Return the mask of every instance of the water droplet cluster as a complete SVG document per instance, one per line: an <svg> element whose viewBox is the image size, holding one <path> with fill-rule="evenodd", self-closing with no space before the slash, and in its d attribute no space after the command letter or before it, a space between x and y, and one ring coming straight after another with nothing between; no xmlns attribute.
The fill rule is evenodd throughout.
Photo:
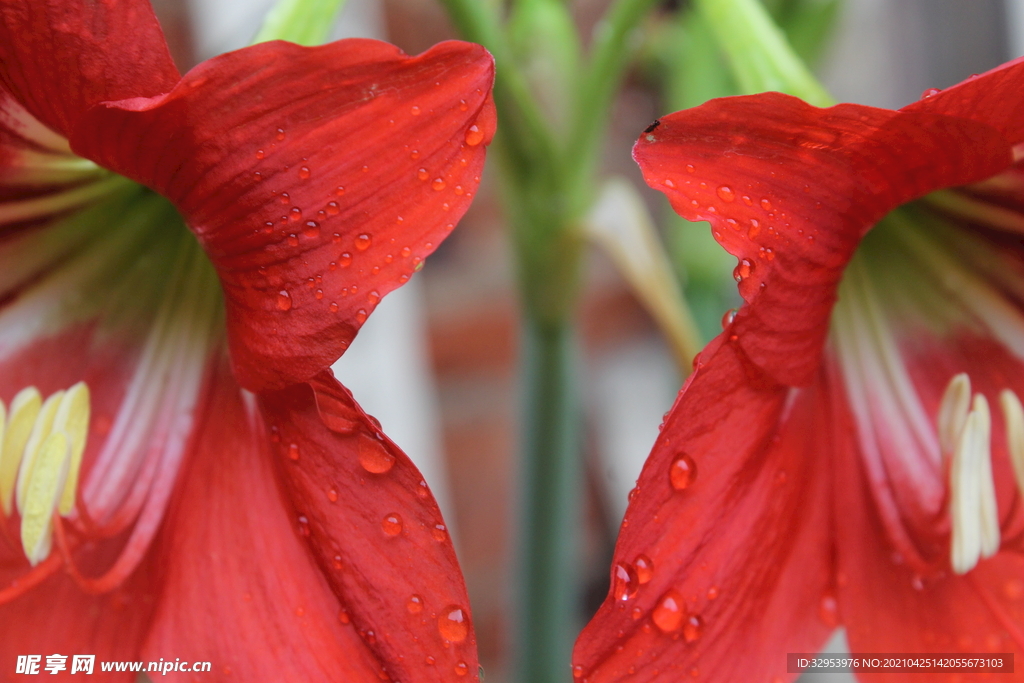
<svg viewBox="0 0 1024 683"><path fill-rule="evenodd" d="M370 172L374 167L367 163L345 173L345 182L337 183L334 171L318 166L316 157L282 163L282 152L288 149L289 141L302 138L282 126L269 129L267 138L254 144L253 154L258 168L251 177L270 196L253 236L257 249L262 249L274 259L257 270L266 281L270 309L287 312L318 304L330 313L347 313L361 324L381 299L381 293L407 281L433 247L432 243L404 244L400 233L351 230L352 225L369 225L365 219L370 215L356 197L348 206L337 200L369 184L382 182ZM485 125L469 120L463 129L461 150L422 151L406 147L410 160L422 159L413 177L426 184L430 197L409 192L405 216L397 214L395 223L410 225L411 235L423 234L426 228L451 230L453 223L436 226L437 210L448 211L464 205L474 194L464 182L454 182L476 154L472 149L485 142ZM310 280L316 280L305 293L294 279L295 260L300 258ZM326 182L331 184L325 196L313 206L306 204L309 189ZM408 108L409 121L418 116L428 124L433 108L416 103ZM361 286L373 284L363 302L352 299ZM280 179L288 183L290 192L273 190L273 184ZM468 111L469 107L463 100L459 111ZM387 175L389 167L383 166L380 171Z"/></svg>

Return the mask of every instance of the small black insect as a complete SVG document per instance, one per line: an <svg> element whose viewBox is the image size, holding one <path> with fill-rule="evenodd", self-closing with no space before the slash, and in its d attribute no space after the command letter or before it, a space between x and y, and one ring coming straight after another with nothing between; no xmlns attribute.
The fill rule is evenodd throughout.
<svg viewBox="0 0 1024 683"><path fill-rule="evenodd" d="M645 134L650 133L657 128L660 124L660 120L655 119L647 128L643 131Z"/></svg>

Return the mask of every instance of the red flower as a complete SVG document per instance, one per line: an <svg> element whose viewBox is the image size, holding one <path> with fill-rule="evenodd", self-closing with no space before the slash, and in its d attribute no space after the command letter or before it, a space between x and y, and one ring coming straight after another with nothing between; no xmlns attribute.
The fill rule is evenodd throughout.
<svg viewBox="0 0 1024 683"><path fill-rule="evenodd" d="M148 3L137 0L74 3L28 0L3 3L0 15L0 394L11 408L0 463L0 497L10 515L0 536L0 678L13 674L17 654L94 654L102 660L211 661L213 680L439 681L478 671L464 583L436 504L414 466L328 371L382 296L406 281L469 207L494 127L492 58L480 47L451 41L413 58L382 42L355 39L310 49L276 41L225 54L179 76ZM57 410L52 426L38 400L70 386L49 405Z"/></svg>
<svg viewBox="0 0 1024 683"><path fill-rule="evenodd" d="M724 320L725 331L704 350L667 419L639 480L616 547L612 592L577 644L575 673L588 681L788 681L786 653L817 651L835 626L843 625L854 652L1011 652L1024 655L1024 506L1021 498L1024 414L1014 404L1024 389L1024 176L1014 151L1024 140L1024 63L1016 61L894 112L847 104L821 110L777 93L718 100L663 118L659 127L641 137L633 152L651 186L665 193L684 218L711 221L716 239L740 260L734 273L746 305ZM949 674L919 675L916 680L946 680Z"/></svg>

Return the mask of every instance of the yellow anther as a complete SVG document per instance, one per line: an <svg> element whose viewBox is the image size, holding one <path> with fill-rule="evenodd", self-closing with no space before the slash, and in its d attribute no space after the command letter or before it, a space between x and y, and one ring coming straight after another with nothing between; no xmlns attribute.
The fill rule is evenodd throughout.
<svg viewBox="0 0 1024 683"><path fill-rule="evenodd" d="M1020 494L1024 497L1024 409L1017 395L1009 389L1004 389L1000 395L1000 402L1005 417L1007 447Z"/></svg>
<svg viewBox="0 0 1024 683"><path fill-rule="evenodd" d="M0 499L5 515L10 516L12 511L12 499L24 450L37 418L42 404L41 395L35 387L27 387L19 392L11 403L0 452Z"/></svg>
<svg viewBox="0 0 1024 683"><path fill-rule="evenodd" d="M90 395L87 385L83 382L78 382L65 392L54 420L53 431L65 433L69 440L70 463L66 482L59 505L59 511L62 516L69 514L74 506L80 467L87 436L90 417Z"/></svg>
<svg viewBox="0 0 1024 683"><path fill-rule="evenodd" d="M57 411L64 393L63 391L57 391L46 399L41 408L24 449L18 476L16 490L16 502L19 513L23 513L27 486L35 465L36 458L46 438L50 434Z"/></svg>
<svg viewBox="0 0 1024 683"><path fill-rule="evenodd" d="M68 515L74 507L79 472L88 434L90 414L90 393L85 382L80 382L65 391L57 391L44 401L36 387L26 387L15 396L4 421L4 403L0 402L0 499L8 516L14 503L21 516L21 537L24 550L31 564L35 565L47 557L51 551L53 514Z"/></svg>
<svg viewBox="0 0 1024 683"><path fill-rule="evenodd" d="M969 377L966 373L959 373L953 377L947 386L940 405L937 422L939 441L943 457L947 457L954 452L967 419L971 400L971 385Z"/></svg>
<svg viewBox="0 0 1024 683"><path fill-rule="evenodd" d="M56 431L49 434L38 449L25 490L21 512L21 534L23 549L31 565L36 565L47 557L51 551L53 514L64 489L70 464L69 441L64 432Z"/></svg>
<svg viewBox="0 0 1024 683"><path fill-rule="evenodd" d="M987 400L980 394L976 394L969 412L957 437L950 468L950 515L952 524L951 565L956 573L963 574L974 568L980 558L994 555L1000 544L1000 533L995 490L991 466L991 417Z"/></svg>

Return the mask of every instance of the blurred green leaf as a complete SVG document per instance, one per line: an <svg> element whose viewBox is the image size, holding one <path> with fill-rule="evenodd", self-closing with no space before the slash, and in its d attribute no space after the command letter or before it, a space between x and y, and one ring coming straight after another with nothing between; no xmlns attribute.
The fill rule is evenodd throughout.
<svg viewBox="0 0 1024 683"><path fill-rule="evenodd" d="M334 25L334 21L346 0L279 0L267 15L261 28L253 42L257 43L273 40L284 40L307 46L317 45L326 42Z"/></svg>

